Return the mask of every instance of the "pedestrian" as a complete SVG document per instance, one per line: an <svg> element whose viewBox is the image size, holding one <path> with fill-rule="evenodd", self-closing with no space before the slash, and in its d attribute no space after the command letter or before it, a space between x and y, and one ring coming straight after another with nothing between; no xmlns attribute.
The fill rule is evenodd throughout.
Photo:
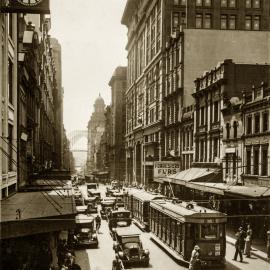
<svg viewBox="0 0 270 270"><path fill-rule="evenodd" d="M112 270L121 270L123 269L121 260L120 259L117 253L115 256L115 260L113 260L112 266Z"/></svg>
<svg viewBox="0 0 270 270"><path fill-rule="evenodd" d="M246 234L248 235L249 233L250 237L250 245L252 245L253 235L253 231L250 224L249 225L248 223L247 228Z"/></svg>
<svg viewBox="0 0 270 270"><path fill-rule="evenodd" d="M270 263L270 230L268 230L267 233L267 258Z"/></svg>
<svg viewBox="0 0 270 270"><path fill-rule="evenodd" d="M246 256L246 257L250 258L251 244L251 235L250 231L247 231L247 235L245 239L245 244L244 253Z"/></svg>
<svg viewBox="0 0 270 270"><path fill-rule="evenodd" d="M240 258L240 262L244 261L243 260L242 252L240 244L240 234L238 231L236 234L235 250L235 252L233 260L237 260L238 255L239 253Z"/></svg>
<svg viewBox="0 0 270 270"><path fill-rule="evenodd" d="M95 219L96 223L96 232L99 233L99 231L101 224L101 219L99 215L97 215Z"/></svg>
<svg viewBox="0 0 270 270"><path fill-rule="evenodd" d="M193 251L192 251L190 260L189 265L189 270L200 270L201 268L200 251L200 247L197 245L195 245Z"/></svg>

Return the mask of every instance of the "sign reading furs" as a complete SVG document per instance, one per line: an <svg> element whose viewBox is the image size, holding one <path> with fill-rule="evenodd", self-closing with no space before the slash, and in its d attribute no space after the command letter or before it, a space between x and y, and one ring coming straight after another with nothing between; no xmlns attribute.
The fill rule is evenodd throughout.
<svg viewBox="0 0 270 270"><path fill-rule="evenodd" d="M154 178L165 177L170 175L175 174L180 171L180 162L162 161L157 161L159 162L154 162Z"/></svg>

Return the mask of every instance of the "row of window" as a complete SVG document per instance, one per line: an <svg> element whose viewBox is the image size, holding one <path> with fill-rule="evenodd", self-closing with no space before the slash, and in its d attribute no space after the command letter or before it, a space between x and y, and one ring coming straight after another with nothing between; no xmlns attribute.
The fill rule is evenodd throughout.
<svg viewBox="0 0 270 270"><path fill-rule="evenodd" d="M195 25L196 29L211 29L212 27L212 14L196 14ZM237 16L235 15L221 15L220 20L220 28L224 30L226 29L233 30L237 29ZM249 15L245 15L245 30L253 30L257 31L260 30L260 25L261 17L257 15L253 16Z"/></svg>
<svg viewBox="0 0 270 270"><path fill-rule="evenodd" d="M250 146L246 147L246 174L252 175L256 175L267 176L268 174L268 169L269 165L268 158L268 150L269 146L267 145L263 145L259 146L255 145L257 146Z"/></svg>
<svg viewBox="0 0 270 270"><path fill-rule="evenodd" d="M198 144L197 142L196 149L197 154L198 152L197 161L202 162L215 162L215 159L219 157L220 155L220 150L219 152L220 146L220 141L219 137L215 137L209 140L209 142L206 140L200 140ZM208 148L209 145L209 150Z"/></svg>
<svg viewBox="0 0 270 270"><path fill-rule="evenodd" d="M269 111L264 111L266 112L258 113L257 113L253 115L248 115L246 118L246 128L245 132L249 135L254 133L256 134L261 132L265 132L269 131Z"/></svg>
<svg viewBox="0 0 270 270"><path fill-rule="evenodd" d="M236 8L237 6L237 0L220 0L220 5L221 7L230 8ZM261 6L261 1L259 0L245 0L245 7L248 8L260 8ZM211 7L213 3L213 1L211 0L196 0L195 4L199 7L205 6L206 7ZM184 6L187 4L187 0L174 0L174 5L180 5Z"/></svg>
<svg viewBox="0 0 270 270"><path fill-rule="evenodd" d="M219 105L219 101L216 101L212 103L210 107L210 117L212 121L210 122L215 123L219 121L220 113ZM197 112L197 117L199 125L205 125L206 123L206 111L208 108L204 106L202 106Z"/></svg>

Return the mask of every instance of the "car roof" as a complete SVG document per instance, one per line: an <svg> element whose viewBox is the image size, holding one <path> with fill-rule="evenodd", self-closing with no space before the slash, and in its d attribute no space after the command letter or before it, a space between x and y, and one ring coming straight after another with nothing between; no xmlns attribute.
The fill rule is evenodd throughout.
<svg viewBox="0 0 270 270"><path fill-rule="evenodd" d="M118 227L114 230L116 230L116 234L119 236L123 237L124 236L136 236L134 235L138 236L140 235L140 231L136 228L132 227Z"/></svg>
<svg viewBox="0 0 270 270"><path fill-rule="evenodd" d="M117 210L113 210L112 213L119 213L123 212L126 213L130 213L130 211L125 209L119 209Z"/></svg>
<svg viewBox="0 0 270 270"><path fill-rule="evenodd" d="M94 216L91 216L83 214L78 214L77 216L76 214L75 221L78 225L79 222L81 224L86 223L90 223L94 221Z"/></svg>

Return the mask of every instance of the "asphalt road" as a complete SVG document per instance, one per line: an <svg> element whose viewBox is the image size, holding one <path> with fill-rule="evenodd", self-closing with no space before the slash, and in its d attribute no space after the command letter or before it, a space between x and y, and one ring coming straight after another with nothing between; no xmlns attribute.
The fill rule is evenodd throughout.
<svg viewBox="0 0 270 270"><path fill-rule="evenodd" d="M82 270L108 270L112 269L112 261L114 258L113 241L109 233L107 221L102 220L100 234L98 234L99 244L99 249L88 249L76 251L76 262L80 265ZM150 239L149 234L141 231L134 225L130 225L135 227L140 233L142 242L145 249L149 249L150 253L150 263L149 267L134 267L134 269L139 270L143 269L166 270L174 270L189 269L184 266L178 264L169 256L161 249L154 243ZM234 261L232 260L235 250L233 246L227 243L226 258L226 265L224 270L270 270L270 264L256 257L246 258L244 256L244 262ZM103 196L105 190L105 186L101 186L100 189Z"/></svg>

